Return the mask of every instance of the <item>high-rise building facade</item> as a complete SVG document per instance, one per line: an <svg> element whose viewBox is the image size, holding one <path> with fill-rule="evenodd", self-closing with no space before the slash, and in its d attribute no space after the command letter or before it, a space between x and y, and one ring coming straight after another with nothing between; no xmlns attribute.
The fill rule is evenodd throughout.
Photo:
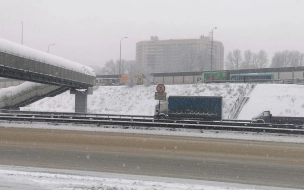
<svg viewBox="0 0 304 190"><path fill-rule="evenodd" d="M212 70L222 70L224 66L224 48L222 43L218 41L211 41L209 37L202 36L198 39L181 39L159 40L157 36L152 36L150 41L141 41L136 44L136 62L151 72L169 72L192 71L204 71L211 70L211 51L212 53Z"/></svg>

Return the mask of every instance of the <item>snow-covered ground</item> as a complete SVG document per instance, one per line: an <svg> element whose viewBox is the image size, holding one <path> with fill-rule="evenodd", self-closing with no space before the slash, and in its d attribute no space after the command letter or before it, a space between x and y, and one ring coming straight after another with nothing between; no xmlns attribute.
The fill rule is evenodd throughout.
<svg viewBox="0 0 304 190"><path fill-rule="evenodd" d="M23 189L31 190L48 190L52 189L61 190L89 190L87 189L94 190L263 190L269 190L273 189L282 190L289 190L286 188L268 187L264 186L246 185L198 180L157 177L107 173L93 172L69 170L64 170L40 168L23 167L13 166L6 166L0 165L0 190L25 190Z"/></svg>
<svg viewBox="0 0 304 190"><path fill-rule="evenodd" d="M256 116L263 112L268 110L275 116L304 117L304 85L288 84L258 84L251 93L250 96L249 101L246 103L238 117L238 119L251 119Z"/></svg>
<svg viewBox="0 0 304 190"><path fill-rule="evenodd" d="M153 115L155 106L158 101L154 100L154 96L156 89L155 85L148 86L140 85L131 87L127 86L101 86L96 88L93 94L88 96L88 112L94 113L113 114L142 115ZM182 96L223 96L223 118L227 117L231 108L239 95L241 90L245 87L245 84L227 84L202 84L180 85L166 85L167 96L177 95ZM44 111L75 112L75 95L69 94L69 91L62 94L51 98L45 98L28 106L21 110Z"/></svg>

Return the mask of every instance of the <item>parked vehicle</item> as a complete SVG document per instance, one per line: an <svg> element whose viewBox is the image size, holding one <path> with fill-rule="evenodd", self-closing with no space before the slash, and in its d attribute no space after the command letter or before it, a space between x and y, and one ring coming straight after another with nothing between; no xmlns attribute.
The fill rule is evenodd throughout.
<svg viewBox="0 0 304 190"><path fill-rule="evenodd" d="M289 124L302 125L300 126L304 125L304 117L294 117L278 116L274 116L269 112L271 111L265 111L258 116L253 118L252 121L254 123L264 123L281 124Z"/></svg>
<svg viewBox="0 0 304 190"><path fill-rule="evenodd" d="M145 75L141 74L137 74L132 77L134 78L131 78L132 79L133 79L134 84L138 85L142 85L143 83L143 76ZM130 76L128 75L122 75L121 78L121 83L122 85L126 85L130 79Z"/></svg>
<svg viewBox="0 0 304 190"><path fill-rule="evenodd" d="M203 73L204 77L204 81L203 82L219 81L222 81L229 80L229 73L226 71L218 71L216 72L205 72Z"/></svg>
<svg viewBox="0 0 304 190"><path fill-rule="evenodd" d="M245 82L250 81L269 80L272 80L273 78L273 74L265 73L247 73L245 74L231 74L230 76L230 80L234 80L245 81Z"/></svg>
<svg viewBox="0 0 304 190"><path fill-rule="evenodd" d="M180 119L193 118L204 120L222 120L222 97L212 96L170 96L167 101L161 102L160 106L160 110L159 114L160 118ZM158 117L158 104L156 107L156 112L155 117Z"/></svg>

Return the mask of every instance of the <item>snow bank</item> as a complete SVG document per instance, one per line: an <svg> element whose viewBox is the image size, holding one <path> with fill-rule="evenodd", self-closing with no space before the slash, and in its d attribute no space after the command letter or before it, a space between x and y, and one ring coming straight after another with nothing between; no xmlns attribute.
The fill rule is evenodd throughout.
<svg viewBox="0 0 304 190"><path fill-rule="evenodd" d="M143 115L154 115L154 108L158 101L154 100L154 95L156 86L154 85L148 87L141 85L138 86L131 87L125 86L101 86L96 89L93 94L88 97L88 111L92 113L113 114ZM227 118L231 108L239 95L241 90L245 87L245 84L231 84L227 83L225 84L204 84L182 85L166 85L167 96L177 95L184 96L223 96L223 118ZM74 112L75 106L75 97L67 92L55 97L49 98L45 98L22 109L22 110L41 111L51 111L70 112Z"/></svg>
<svg viewBox="0 0 304 190"><path fill-rule="evenodd" d="M0 51L5 52L22 57L25 57L34 60L39 60L40 62L44 62L48 64L60 67L67 68L67 69L87 74L87 75L96 76L95 71L91 68L78 63L47 53L27 47L23 45L22 45L0 38Z"/></svg>
<svg viewBox="0 0 304 190"><path fill-rule="evenodd" d="M201 180L195 180L171 178L167 178L148 176L117 174L97 172L87 172L71 170L64 170L40 168L23 167L13 166L0 166L0 173L1 189L12 189L16 190L31 189L39 189L43 190L50 189L64 190L71 189L88 189L125 190L164 190L162 189L171 190L242 190L262 190L260 189L269 190L273 188L273 187L260 186L252 185L229 183L205 181ZM287 190L287 188L280 188L276 187L275 189L282 190Z"/></svg>
<svg viewBox="0 0 304 190"><path fill-rule="evenodd" d="M251 92L249 100L245 105L242 110L237 119L251 119L256 116L263 112L268 110L275 116L283 116L300 117L304 117L304 86L300 85L290 84L258 84L252 92Z"/></svg>

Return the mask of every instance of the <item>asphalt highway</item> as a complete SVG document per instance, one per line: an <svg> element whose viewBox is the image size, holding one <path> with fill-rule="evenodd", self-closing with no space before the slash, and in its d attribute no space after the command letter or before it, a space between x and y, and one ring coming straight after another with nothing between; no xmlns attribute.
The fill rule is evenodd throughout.
<svg viewBox="0 0 304 190"><path fill-rule="evenodd" d="M234 140L165 136L133 134L93 132L54 130L9 128L4 128L0 127L0 164L5 165L27 166L90 171L96 171L118 173L171 177L229 182L283 187L304 188L304 144L265 142Z"/></svg>

